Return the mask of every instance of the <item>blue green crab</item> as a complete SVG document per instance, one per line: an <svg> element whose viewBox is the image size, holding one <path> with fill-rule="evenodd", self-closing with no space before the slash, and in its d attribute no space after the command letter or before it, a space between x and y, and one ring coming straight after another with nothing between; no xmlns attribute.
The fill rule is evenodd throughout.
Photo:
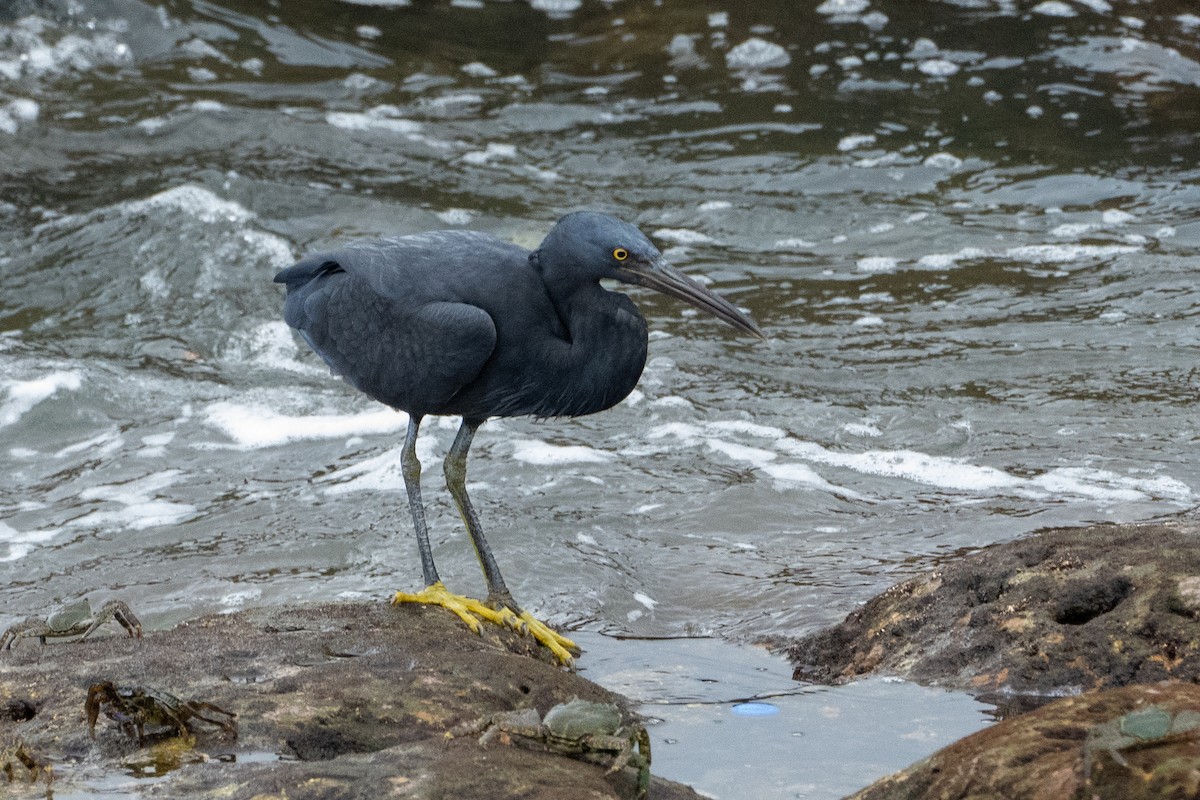
<svg viewBox="0 0 1200 800"><path fill-rule="evenodd" d="M450 737L482 733L478 741L484 746L502 735L514 741L525 742L552 752L578 757L593 763L610 763L608 773L613 775L629 765L638 771L637 798L645 798L649 788L651 758L649 737L644 726L637 724L625 725L622 709L611 703L598 703L575 698L568 702L555 705L542 717L532 708L493 714L458 727L448 733Z"/></svg>
<svg viewBox="0 0 1200 800"><path fill-rule="evenodd" d="M1085 741L1083 772L1085 781L1091 779L1097 755L1106 755L1114 762L1127 770L1134 769L1123 754L1135 751L1170 745L1179 742L1200 739L1200 712L1183 710L1174 715L1159 705L1151 705L1144 708L1134 710L1117 718L1095 726L1089 730Z"/></svg>
<svg viewBox="0 0 1200 800"><path fill-rule="evenodd" d="M29 617L25 621L12 625L0 635L0 650L11 649L23 638L37 637L44 646L48 638L59 638L75 636L85 639L103 624L115 620L124 628L130 638L142 638L142 625L126 603L118 599L110 600L94 612L90 604L85 598L62 607L45 618Z"/></svg>

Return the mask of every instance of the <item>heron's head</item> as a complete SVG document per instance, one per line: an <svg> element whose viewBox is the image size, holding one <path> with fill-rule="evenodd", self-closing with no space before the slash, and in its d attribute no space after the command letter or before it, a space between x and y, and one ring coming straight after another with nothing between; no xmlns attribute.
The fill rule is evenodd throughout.
<svg viewBox="0 0 1200 800"><path fill-rule="evenodd" d="M762 332L754 322L731 303L669 265L660 252L640 230L625 221L602 213L582 211L563 216L546 237L538 251L538 257L543 266L570 274L575 280L596 281L606 278L648 287L681 299L748 333L765 338Z"/></svg>

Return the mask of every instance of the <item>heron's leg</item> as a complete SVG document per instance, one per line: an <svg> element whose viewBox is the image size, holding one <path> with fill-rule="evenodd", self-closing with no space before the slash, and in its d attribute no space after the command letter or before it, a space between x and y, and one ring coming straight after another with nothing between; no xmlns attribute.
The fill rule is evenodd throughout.
<svg viewBox="0 0 1200 800"><path fill-rule="evenodd" d="M448 488L455 501L466 526L487 583L489 602L519 611L501 575L498 565L484 536L476 513L467 493L465 484L467 455L475 433L481 423L464 419L444 462L444 471Z"/></svg>
<svg viewBox="0 0 1200 800"><path fill-rule="evenodd" d="M516 604L501 575L498 565L484 536L478 518L466 490L466 465L468 452L474 436L483 420L464 420L444 462L444 470L448 489L455 500L469 533L488 586L488 602L494 606L515 612L525 629L548 648L565 664L573 663L572 652L578 653L579 649L573 641L559 634Z"/></svg>
<svg viewBox="0 0 1200 800"><path fill-rule="evenodd" d="M417 543L424 579L427 586L439 583L440 579L435 566L424 512L420 486L421 466L416 454L416 442L422 417L418 415L410 415L406 438L401 457L402 472L408 497L410 511L417 539Z"/></svg>
<svg viewBox="0 0 1200 800"><path fill-rule="evenodd" d="M435 566L424 512L420 486L421 467L416 455L416 441L422 416L411 415L402 455L401 463L426 586L422 591L415 593L397 592L393 598L393 604L412 603L442 606L453 612L474 632L480 632L479 618L485 618L497 624L503 625L516 623L511 612L506 616L487 605L476 600L449 592L441 581Z"/></svg>

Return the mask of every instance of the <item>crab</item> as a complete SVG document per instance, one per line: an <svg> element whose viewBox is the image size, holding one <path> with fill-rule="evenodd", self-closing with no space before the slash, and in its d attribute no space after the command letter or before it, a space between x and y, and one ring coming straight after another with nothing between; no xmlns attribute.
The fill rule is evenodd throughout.
<svg viewBox="0 0 1200 800"><path fill-rule="evenodd" d="M1129 752L1174 744L1200 738L1200 713L1186 709L1174 715L1159 705L1152 705L1145 708L1135 710L1117 718L1095 726L1089 730L1084 746L1084 758L1083 771L1085 780L1090 780L1096 754L1106 754L1116 763L1128 770L1134 769L1123 754Z"/></svg>
<svg viewBox="0 0 1200 800"><path fill-rule="evenodd" d="M621 709L612 703L598 703L575 698L568 702L555 705L542 717L532 708L494 714L455 728L447 735L451 737L481 733L478 743L486 745L501 735L538 745L549 751L579 757L597 764L612 760L607 773L613 775L629 765L638 770L637 798L644 798L648 792L651 760L649 737L643 725L625 726Z"/></svg>
<svg viewBox="0 0 1200 800"><path fill-rule="evenodd" d="M110 620L115 620L124 628L130 638L142 638L142 625L127 604L119 599L110 600L94 612L86 598L64 606L44 619L31 617L8 628L0 637L0 650L13 648L22 638L37 637L44 646L48 638L59 638L79 635L80 639L85 639L99 627Z"/></svg>
<svg viewBox="0 0 1200 800"><path fill-rule="evenodd" d="M125 734L131 737L136 733L139 744L145 744L144 728L148 725L163 726L174 729L175 735L188 736L192 733L188 720L197 719L218 727L233 740L237 738L236 715L206 701L184 701L169 693L144 687L117 686L110 681L104 681L90 686L85 706L90 734L95 739L95 726L101 710L109 718L118 723Z"/></svg>
<svg viewBox="0 0 1200 800"><path fill-rule="evenodd" d="M0 771L10 783L15 780L18 772L18 765L24 768L31 783L35 782L41 777L45 778L47 789L47 796L50 796L53 774L53 770L51 766L38 760L29 749L22 740L0 735Z"/></svg>

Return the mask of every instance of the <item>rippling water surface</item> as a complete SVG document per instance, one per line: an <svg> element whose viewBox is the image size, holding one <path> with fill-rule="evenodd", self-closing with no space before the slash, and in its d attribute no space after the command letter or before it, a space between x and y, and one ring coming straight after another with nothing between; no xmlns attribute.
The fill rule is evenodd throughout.
<svg viewBox="0 0 1200 800"><path fill-rule="evenodd" d="M405 419L337 382L283 325L274 273L304 251L357 237L451 227L485 230L533 247L561 212L589 206L635 220L677 264L750 310L771 338L759 344L662 296L635 293L652 326L651 360L637 392L611 412L574 421L493 421L476 438L470 485L516 597L560 626L643 637L711 635L734 640L807 633L939 556L1055 525L1191 514L1197 508L1200 368L1200 17L1191 2L827 0L823 2L337 2L22 0L0 7L0 275L0 605L8 622L78 596L129 596L153 627L217 609L338 597L377 598L420 583L397 461ZM452 587L478 592L483 584L436 467L426 471L437 564ZM430 468L449 446L457 422L429 420L420 453Z"/></svg>

